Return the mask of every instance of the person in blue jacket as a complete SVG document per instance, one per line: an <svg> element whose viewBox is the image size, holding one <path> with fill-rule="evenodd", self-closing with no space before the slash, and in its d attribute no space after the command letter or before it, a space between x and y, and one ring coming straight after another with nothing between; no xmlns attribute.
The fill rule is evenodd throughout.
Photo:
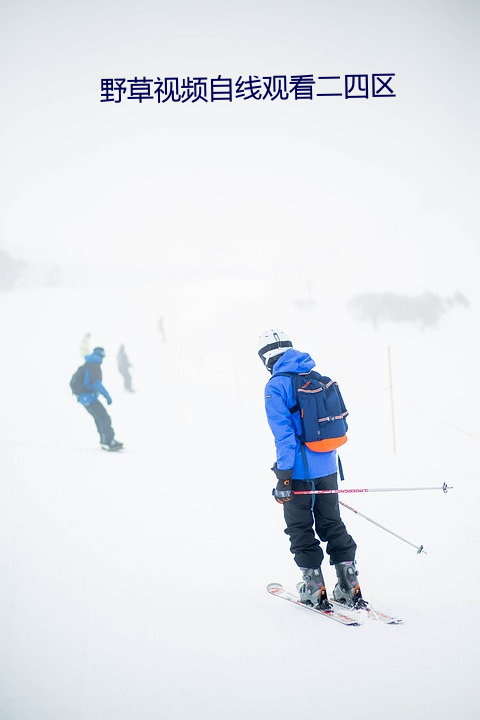
<svg viewBox="0 0 480 720"><path fill-rule="evenodd" d="M341 518L337 494L293 495L294 491L337 489L337 463L336 450L317 452L311 450L298 438L301 434L300 413L295 409L296 401L291 378L280 373L308 374L316 365L309 354L295 349L287 335L281 329L272 329L264 332L258 339L258 354L272 376L265 387L265 405L268 423L274 436L276 449L276 461L272 468L278 481L273 491L275 499L283 505L286 526L285 533L290 537L290 549L302 573L303 581L298 586L301 601L328 610L330 606L321 567L324 556L320 541L325 542L331 565L335 566L337 581L333 593L334 599L350 607L365 607L357 577L355 558L356 544L349 534Z"/></svg>
<svg viewBox="0 0 480 720"><path fill-rule="evenodd" d="M112 399L102 383L102 376L101 365L105 355L105 350L101 347L95 347L92 353L85 357L85 367L83 381L83 388L77 397L79 403L84 406L87 411L94 419L100 438L101 447L107 450L118 450L122 448L123 444L115 439L110 416L98 398L100 394L104 397L108 405L111 405Z"/></svg>

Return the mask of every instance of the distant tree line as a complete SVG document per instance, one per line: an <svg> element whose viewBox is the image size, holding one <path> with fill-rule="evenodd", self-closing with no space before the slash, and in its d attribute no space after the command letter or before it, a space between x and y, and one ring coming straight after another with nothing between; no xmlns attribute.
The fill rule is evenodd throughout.
<svg viewBox="0 0 480 720"><path fill-rule="evenodd" d="M436 326L443 315L456 306L468 307L469 303L467 299L462 293L458 292L451 297L443 298L431 292L426 292L418 296L409 296L388 292L384 293L366 293L357 295L351 298L348 305L349 309L358 320L371 322L376 329L381 322L388 321L397 323L404 322L418 322L422 329Z"/></svg>
<svg viewBox="0 0 480 720"><path fill-rule="evenodd" d="M15 259L5 250L0 248L0 291L5 291L12 290L17 282L23 274L27 266L27 261Z"/></svg>

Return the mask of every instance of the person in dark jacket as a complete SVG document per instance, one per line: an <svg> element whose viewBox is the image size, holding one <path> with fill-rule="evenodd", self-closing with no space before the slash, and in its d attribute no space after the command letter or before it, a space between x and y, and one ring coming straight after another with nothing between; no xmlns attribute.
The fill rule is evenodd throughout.
<svg viewBox="0 0 480 720"><path fill-rule="evenodd" d="M122 344L119 349L117 356L117 364L119 371L122 376L124 380L124 386L126 391L130 392L134 392L132 388L132 382L131 375L129 370L132 366L129 361L128 357L126 353L124 344Z"/></svg>
<svg viewBox="0 0 480 720"><path fill-rule="evenodd" d="M290 537L290 548L296 563L302 571L303 582L298 585L301 601L328 610L330 606L321 567L324 556L320 541L326 542L326 551L336 571L337 581L333 593L333 598L349 607L361 608L366 606L358 583L355 559L356 545L342 521L337 494L293 495L294 491L338 489L336 450L316 453L300 441L301 425L291 378L278 373L307 374L316 366L310 355L294 349L288 336L280 329L266 330L258 339L258 353L267 369L272 375L265 388L265 404L268 423L274 436L276 449L276 461L272 469L277 477L277 485L273 492L275 499L283 505L286 525L285 533Z"/></svg>
<svg viewBox="0 0 480 720"><path fill-rule="evenodd" d="M104 397L108 405L112 404L112 399L102 383L102 376L101 365L106 353L102 347L95 347L92 353L85 357L85 367L83 383L83 390L77 397L79 403L84 406L87 411L94 419L100 438L101 447L107 450L118 450L122 448L123 444L115 439L110 416L103 405L98 398L100 394Z"/></svg>

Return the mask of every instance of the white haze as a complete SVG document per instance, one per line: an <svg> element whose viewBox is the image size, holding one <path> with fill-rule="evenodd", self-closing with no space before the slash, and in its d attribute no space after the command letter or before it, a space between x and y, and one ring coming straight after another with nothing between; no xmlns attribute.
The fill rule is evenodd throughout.
<svg viewBox="0 0 480 720"><path fill-rule="evenodd" d="M338 267L338 286L422 291L426 288L443 292L476 282L478 168L476 134L479 101L473 90L478 47L473 29L479 11L470 3L407 2L400 4L343 2L340 8L325 2L232 2L175 3L140 1L131 10L122 2L86 2L79 5L32 1L4 4L0 49L3 78L0 143L2 152L0 242L12 253L31 261L155 268L196 266L202 273L225 267L289 267L293 282L303 268L328 260ZM316 80L313 100L238 100L212 103L100 102L100 83L103 78L225 77L291 75L312 74ZM315 97L323 88L318 76L340 76L338 91L346 74L394 73L395 98ZM300 257L292 257L293 246L302 250Z"/></svg>
<svg viewBox="0 0 480 720"><path fill-rule="evenodd" d="M208 720L353 714L360 720L461 720L478 716L477 670L479 577L475 565L479 549L478 406L478 99L475 93L478 9L472 2L308 2L148 2L5 2L0 9L0 250L27 265L13 292L0 292L2 367L0 375L0 720ZM280 507L271 499L273 441L264 416L263 386L267 378L254 349L259 332L279 325L341 384L350 412L349 442L342 452L347 488L453 486L453 490L348 495L347 503L427 551L425 555L345 509L342 514L358 544L360 578L367 600L404 617L404 626L345 628L269 597L264 586L273 580L293 589L299 575L289 553ZM393 72L396 98L347 101L343 98L201 104L100 103L100 79L142 76L338 75ZM114 399L110 414L126 452L112 456L99 450L93 421L69 394L68 380L80 361L78 347L86 331L107 350L103 378ZM432 328L386 323L377 329L355 321L346 308L354 294L388 292L412 297L428 291L446 299L461 291L471 305L452 309ZM114 361L121 342L132 360L135 395L125 394ZM397 452L393 452L387 349L391 348ZM166 344L157 328L164 317ZM325 567L329 590L335 578Z"/></svg>
<svg viewBox="0 0 480 720"><path fill-rule="evenodd" d="M228 284L199 282L187 288L170 285L122 291L35 290L0 295L6 349L2 375L1 638L0 715L7 720L136 718L289 718L303 707L318 707L326 716L352 704L358 718L470 718L479 709L475 681L479 630L474 615L480 588L474 560L479 549L476 515L478 506L478 394L470 334L473 313L459 309L443 319L438 331L388 325L378 332L353 322L344 310L335 321L320 322L317 305L307 310L257 294L238 302L245 279ZM292 590L300 577L288 550L281 509L271 498L273 443L264 416L262 387L267 377L255 353L255 337L271 318L291 332L299 348L310 351L321 370L339 379L350 408L350 439L342 454L347 488L453 486L454 490L347 495L347 503L428 552L423 554L345 509L344 518L357 541L362 587L370 602L405 618L404 626L388 627L370 622L359 628L345 628L274 599L264 591L268 581L281 581ZM115 401L110 408L117 435L127 446L123 455L102 453L92 420L69 393L68 379L80 360L78 345L86 330L107 349L103 378ZM132 363L135 395L125 393L113 356L124 341ZM391 347L398 450L393 455L387 353ZM156 323L164 315L167 341L164 345ZM331 567L324 567L330 590L335 579Z"/></svg>

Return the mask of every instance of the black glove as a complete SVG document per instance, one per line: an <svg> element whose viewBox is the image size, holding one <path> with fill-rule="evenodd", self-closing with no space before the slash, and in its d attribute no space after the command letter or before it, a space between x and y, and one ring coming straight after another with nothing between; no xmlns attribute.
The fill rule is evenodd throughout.
<svg viewBox="0 0 480 720"><path fill-rule="evenodd" d="M272 494L277 502L284 504L292 499L292 480L293 468L288 470L279 470L276 463L273 464L272 470L275 474L278 480L276 488L272 489Z"/></svg>

